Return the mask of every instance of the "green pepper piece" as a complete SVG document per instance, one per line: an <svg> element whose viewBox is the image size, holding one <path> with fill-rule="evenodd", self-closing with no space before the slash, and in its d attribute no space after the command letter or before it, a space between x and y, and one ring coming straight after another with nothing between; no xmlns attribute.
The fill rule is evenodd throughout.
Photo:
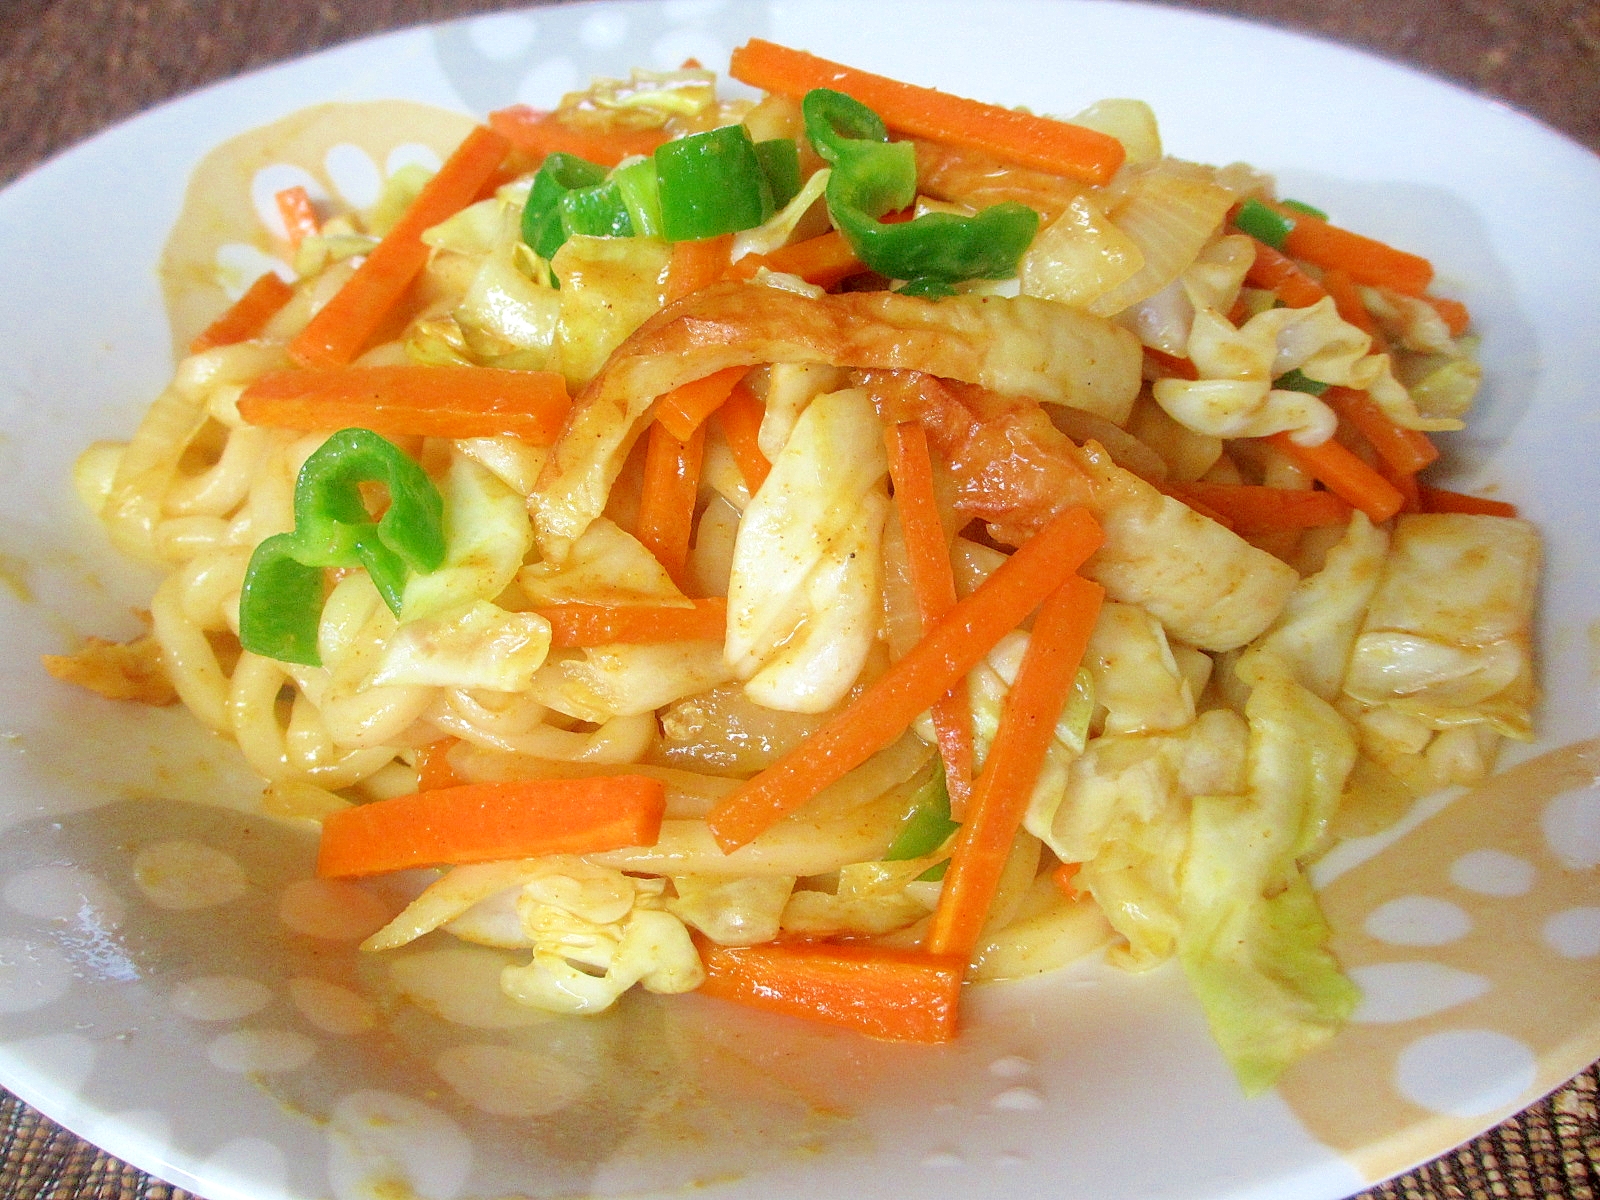
<svg viewBox="0 0 1600 1200"><path fill-rule="evenodd" d="M960 826L951 819L949 797L942 761L936 760L934 773L912 796L907 814L903 817L900 829L884 856L884 861L903 861L922 857L939 849Z"/></svg>
<svg viewBox="0 0 1600 1200"><path fill-rule="evenodd" d="M635 233L640 236L662 237L662 221L658 179L653 158L641 158L616 169L612 175L612 179L628 212Z"/></svg>
<svg viewBox="0 0 1600 1200"><path fill-rule="evenodd" d="M775 211L771 188L748 130L743 125L731 125L661 144L654 152L664 236L668 241L698 240L759 226Z"/></svg>
<svg viewBox="0 0 1600 1200"><path fill-rule="evenodd" d="M1328 213L1320 208L1299 200L1285 198L1278 201L1280 207L1285 208L1326 221L1328 217Z"/></svg>
<svg viewBox="0 0 1600 1200"><path fill-rule="evenodd" d="M931 212L908 222L885 224L879 218L910 205L916 194L915 151L909 142L889 142L886 127L874 111L845 94L828 89L812 89L801 102L809 139L833 169L825 192L830 215L862 262L878 273L894 279L917 281L917 293L930 295L933 281L949 283L978 278L1005 278L1015 273L1019 259L1038 231L1039 215L1024 205L1008 202L992 206L971 217Z"/></svg>
<svg viewBox="0 0 1600 1200"><path fill-rule="evenodd" d="M283 661L319 666L316 639L324 567L364 567L390 610L399 615L408 572L430 573L444 563L443 497L423 470L389 441L368 430L351 427L331 435L305 462L297 479L294 498L295 530L265 539L252 554L241 595L240 640L246 650ZM387 489L389 504L381 519L372 520L359 490L362 483L380 483Z"/></svg>
<svg viewBox="0 0 1600 1200"><path fill-rule="evenodd" d="M1234 225L1242 232L1278 250L1283 250L1289 233L1293 227L1293 221L1253 197L1243 201L1234 216Z"/></svg>
<svg viewBox="0 0 1600 1200"><path fill-rule="evenodd" d="M909 280L897 290L902 294L937 299L955 295L955 288L946 280L935 277L922 277Z"/></svg>
<svg viewBox="0 0 1600 1200"><path fill-rule="evenodd" d="M1273 389L1301 392L1320 397L1331 385L1309 378L1296 367L1273 380L1272 385Z"/></svg>
<svg viewBox="0 0 1600 1200"><path fill-rule="evenodd" d="M604 182L606 174L604 167L571 154L555 153L545 159L535 176L522 213L521 228L523 241L545 260L550 259L568 236L562 225L561 204L563 197L572 190L596 186Z"/></svg>
<svg viewBox="0 0 1600 1200"><path fill-rule="evenodd" d="M799 193L802 185L798 148L793 140L786 138L776 138L755 143L755 150L763 172L767 178L775 210L783 208Z"/></svg>
<svg viewBox="0 0 1600 1200"><path fill-rule="evenodd" d="M634 234L633 223L619 187L613 180L592 187L573 189L562 196L560 203L561 227L566 236L628 237Z"/></svg>

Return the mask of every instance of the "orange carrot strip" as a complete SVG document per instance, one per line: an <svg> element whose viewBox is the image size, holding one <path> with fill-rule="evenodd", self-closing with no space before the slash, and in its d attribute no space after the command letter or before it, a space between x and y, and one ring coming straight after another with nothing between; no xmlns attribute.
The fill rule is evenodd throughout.
<svg viewBox="0 0 1600 1200"><path fill-rule="evenodd" d="M1081 863L1073 862L1061 862L1051 872L1051 880L1060 891L1070 899L1076 899L1081 895L1075 884L1075 880L1081 869Z"/></svg>
<svg viewBox="0 0 1600 1200"><path fill-rule="evenodd" d="M1419 482L1416 474L1397 470L1380 456L1375 467L1383 477L1401 493L1402 499L1401 513L1422 512L1419 490Z"/></svg>
<svg viewBox="0 0 1600 1200"><path fill-rule="evenodd" d="M1340 268L1328 268L1323 273L1322 286L1333 299L1341 318L1374 338L1382 338L1378 324L1366 306L1359 292L1358 285L1348 272Z"/></svg>
<svg viewBox="0 0 1600 1200"><path fill-rule="evenodd" d="M1414 474L1437 460L1440 452L1424 432L1405 428L1395 423L1367 393L1343 387L1330 387L1321 397L1340 417L1358 430L1381 458L1398 472Z"/></svg>
<svg viewBox="0 0 1600 1200"><path fill-rule="evenodd" d="M571 648L624 643L639 644L723 639L726 625L726 600L722 598L695 599L693 609L660 605L611 605L570 602L537 607L533 610L551 624L553 648Z"/></svg>
<svg viewBox="0 0 1600 1200"><path fill-rule="evenodd" d="M429 250L420 235L473 201L483 184L495 173L510 147L506 138L481 126L475 128L431 179L395 225L347 281L288 346L292 358L306 366L342 365L354 359L388 318L428 259Z"/></svg>
<svg viewBox="0 0 1600 1200"><path fill-rule="evenodd" d="M925 430L918 422L902 422L887 426L885 433L894 498L906 544L910 579L924 636L955 605L957 598L950 556L935 497L932 461ZM965 678L960 678L932 708L931 713L945 773L952 819L962 820L970 797L975 756L969 690Z"/></svg>
<svg viewBox="0 0 1600 1200"><path fill-rule="evenodd" d="M631 155L650 155L655 148L667 140L667 134L661 129L634 130L594 127L566 122L558 113L537 111L526 105L516 105L489 113L488 126L514 146L542 158L557 152L572 154L603 166L614 167Z"/></svg>
<svg viewBox="0 0 1600 1200"><path fill-rule="evenodd" d="M711 238L673 243L665 291L665 301L670 303L719 281L728 269L733 240L733 234L723 234Z"/></svg>
<svg viewBox="0 0 1600 1200"><path fill-rule="evenodd" d="M1059 716L1075 678L1104 597L1101 586L1074 575L1058 588L1041 606L1017 677L1007 694L996 736L974 790L968 817L958 833L926 943L931 954L953 954L969 961L981 934L1016 834L1025 814Z"/></svg>
<svg viewBox="0 0 1600 1200"><path fill-rule="evenodd" d="M831 288L846 278L869 270L855 254L844 235L837 230L831 230L821 235L788 245L766 254L748 254L733 262L729 269L730 276L747 280L753 279L763 266L771 271L795 275L817 286Z"/></svg>
<svg viewBox="0 0 1600 1200"><path fill-rule="evenodd" d="M303 430L328 430L359 426L386 436L420 435L453 438L515 436L536 445L551 445L559 433L571 404L560 373L474 367L398 365L362 367L331 367L269 372L249 384L238 402L240 416L249 424Z"/></svg>
<svg viewBox="0 0 1600 1200"><path fill-rule="evenodd" d="M955 96L862 71L760 39L753 39L732 52L729 74L752 86L798 98L817 86L844 92L874 110L890 129L994 155L1011 162L1099 184L1106 184L1125 160L1124 146L1112 136L1081 126Z"/></svg>
<svg viewBox="0 0 1600 1200"><path fill-rule="evenodd" d="M788 1015L816 1020L882 1039L924 1043L948 1042L955 1037L959 996L966 965L959 959L869 945L792 942L739 947L709 946L703 954L707 977L699 990L707 995Z"/></svg>
<svg viewBox="0 0 1600 1200"><path fill-rule="evenodd" d="M1309 307L1328 295L1324 288L1303 271L1292 259L1265 243L1256 240L1254 261L1245 278L1251 285L1276 292L1286 306L1294 308Z"/></svg>
<svg viewBox="0 0 1600 1200"><path fill-rule="evenodd" d="M1421 511L1428 513L1458 513L1507 517L1518 517L1518 510L1515 505L1507 502L1442 489L1420 484L1418 489Z"/></svg>
<svg viewBox="0 0 1600 1200"><path fill-rule="evenodd" d="M1450 298L1428 295L1420 297L1434 307L1444 321L1452 337L1459 337L1470 327L1471 317L1468 308L1461 302Z"/></svg>
<svg viewBox="0 0 1600 1200"><path fill-rule="evenodd" d="M731 450L749 493L754 496L770 472L771 464L759 445L759 431L764 415L764 405L745 384L736 385L729 397L716 411L716 419Z"/></svg>
<svg viewBox="0 0 1600 1200"><path fill-rule="evenodd" d="M1356 283L1390 288L1412 295L1421 295L1433 278L1433 267L1428 260L1357 233L1330 224L1315 216L1296 211L1291 214L1293 224L1284 241L1284 250L1291 256L1322 267L1345 270Z"/></svg>
<svg viewBox="0 0 1600 1200"><path fill-rule="evenodd" d="M1353 506L1330 491L1288 489L1247 485L1214 484L1196 481L1191 483L1170 483L1165 486L1171 495L1224 516L1231 528L1242 535L1249 535L1347 523Z"/></svg>
<svg viewBox="0 0 1600 1200"><path fill-rule="evenodd" d="M1085 510L1074 507L1051 519L972 593L958 601L913 648L820 729L780 759L717 802L707 821L720 846L729 851L749 842L794 809L895 740L921 712L930 708L998 642L1079 567L1103 540L1099 526Z"/></svg>
<svg viewBox="0 0 1600 1200"><path fill-rule="evenodd" d="M675 438L662 424L654 423L650 426L636 536L650 550L679 586L683 587L704 446L704 425L697 428L688 440Z"/></svg>
<svg viewBox="0 0 1600 1200"><path fill-rule="evenodd" d="M639 776L528 780L462 785L358 805L330 814L323 823L316 873L323 878L356 877L418 867L461 864L557 854L583 854L655 843L665 807L665 789L660 780Z"/></svg>
<svg viewBox="0 0 1600 1200"><path fill-rule="evenodd" d="M1267 441L1335 493L1366 514L1375 522L1385 521L1399 512L1405 501L1402 493L1365 462L1332 438L1315 447L1306 447L1292 441L1286 432L1270 435Z"/></svg>
<svg viewBox="0 0 1600 1200"><path fill-rule="evenodd" d="M738 366L722 370L683 385L659 397L655 406L655 419L665 426L672 435L681 441L687 441L706 418L723 404L749 368Z"/></svg>
<svg viewBox="0 0 1600 1200"><path fill-rule="evenodd" d="M320 222L308 193L302 185L296 185L277 192L274 197L276 206L284 224L288 241L292 249L297 250L306 237L314 236L320 232Z"/></svg>
<svg viewBox="0 0 1600 1200"><path fill-rule="evenodd" d="M256 279L240 297L190 343L189 353L199 353L219 346L236 344L256 336L273 316L287 304L294 294L294 288L269 270Z"/></svg>
<svg viewBox="0 0 1600 1200"><path fill-rule="evenodd" d="M426 792L460 785L465 782L456 775L448 760L448 752L461 742L459 738L448 736L426 744L418 750L415 764L418 774L418 792Z"/></svg>

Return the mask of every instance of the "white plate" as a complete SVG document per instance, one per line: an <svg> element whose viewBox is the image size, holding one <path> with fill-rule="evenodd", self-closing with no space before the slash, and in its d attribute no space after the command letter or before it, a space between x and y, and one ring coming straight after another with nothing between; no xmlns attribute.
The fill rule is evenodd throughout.
<svg viewBox="0 0 1600 1200"><path fill-rule="evenodd" d="M1444 1150L1508 1115L1600 1056L1600 801L1595 744L1600 566L1597 439L1600 161L1532 121L1433 80L1340 48L1229 21L1127 3L841 3L582 5L487 17L377 38L235 80L157 109L82 145L0 193L0 404L0 619L7 630L0 702L0 1083L107 1150L213 1200L413 1193L434 1198L670 1191L696 1181L717 1196L1040 1194L1057 1197L1339 1197ZM115 563L69 491L71 461L92 438L125 438L172 367L156 265L190 171L215 144L312 103L403 98L476 113L520 99L547 104L591 75L698 58L713 65L751 34L968 95L1066 113L1108 94L1151 100L1171 153L1207 161L1250 160L1350 225L1432 257L1482 328L1488 382L1473 436L1454 443L1463 486L1496 486L1546 531L1541 737L1505 782L1458 801L1390 846L1348 847L1322 872L1343 955L1369 991L1360 1021L1263 1099L1240 1098L1176 972L1133 978L1090 967L981 994L961 1043L946 1050L906 1049L846 1038L688 998L590 1022L541 1021L477 1009L477 1028L435 1020L409 1004L376 1013L352 944L377 917L373 900L307 883L307 840L244 815L256 790L241 768L182 714L113 706L45 679L36 662L82 633L129 634L150 580ZM161 888L162 865L203 853L216 868L211 903L181 908ZM485 1082L483 1063L514 1064L511 1081Z"/></svg>

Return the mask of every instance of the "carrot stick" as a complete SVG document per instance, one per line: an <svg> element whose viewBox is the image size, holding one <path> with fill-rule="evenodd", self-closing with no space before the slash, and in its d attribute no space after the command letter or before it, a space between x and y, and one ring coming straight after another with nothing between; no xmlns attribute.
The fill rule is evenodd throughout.
<svg viewBox="0 0 1600 1200"><path fill-rule="evenodd" d="M655 843L665 807L665 787L657 778L621 775L570 779L544 779L461 785L353 806L324 818L316 874L326 878L356 877L418 867L503 860L554 854L581 854Z"/></svg>
<svg viewBox="0 0 1600 1200"><path fill-rule="evenodd" d="M190 343L189 351L196 354L219 346L236 344L256 336L273 316L287 304L294 294L294 289L270 270L256 279L240 297Z"/></svg>
<svg viewBox="0 0 1600 1200"><path fill-rule="evenodd" d="M1191 483L1168 483L1165 490L1178 498L1224 516L1231 528L1242 535L1250 535L1348 523L1352 508L1348 502L1332 492L1316 490L1301 490L1245 485L1214 484L1196 481Z"/></svg>
<svg viewBox="0 0 1600 1200"><path fill-rule="evenodd" d="M1439 313L1452 337L1459 337L1470 327L1471 319L1469 309L1461 302L1450 298L1427 295L1421 297Z"/></svg>
<svg viewBox="0 0 1600 1200"><path fill-rule="evenodd" d="M270 372L250 383L238 401L240 416L249 424L303 430L338 429L359 426L386 436L416 435L457 438L511 435L536 445L551 445L559 434L571 403L560 373L474 367L398 365L364 367L342 366Z"/></svg>
<svg viewBox="0 0 1600 1200"><path fill-rule="evenodd" d="M774 272L796 275L810 283L825 288L832 288L844 279L869 270L855 254L844 235L837 230L831 230L821 235L788 245L766 254L748 254L735 261L729 268L729 275L746 280L752 280L762 266Z"/></svg>
<svg viewBox="0 0 1600 1200"><path fill-rule="evenodd" d="M511 146L503 136L481 126L475 128L430 180L396 224L349 279L288 346L292 358L306 366L342 365L354 359L388 318L426 262L429 252L420 235L473 201L481 188L494 174Z"/></svg>
<svg viewBox="0 0 1600 1200"><path fill-rule="evenodd" d="M923 1043L946 1043L955 1037L959 997L965 966L960 959L869 945L792 942L740 947L709 946L703 954L707 977L699 990L707 995L792 1016L812 1019L882 1039Z"/></svg>
<svg viewBox="0 0 1600 1200"><path fill-rule="evenodd" d="M655 148L667 140L667 134L661 129L634 130L593 127L566 122L558 113L537 111L526 105L516 105L489 113L488 126L514 146L542 158L557 152L571 154L603 166L614 167L631 155L650 155Z"/></svg>
<svg viewBox="0 0 1600 1200"><path fill-rule="evenodd" d="M1125 149L1117 139L1086 127L958 97L862 71L760 39L753 39L732 52L729 75L753 86L799 98L815 87L827 87L847 94L874 110L892 130L991 154L1004 160L1098 184L1106 184L1124 161Z"/></svg>
<svg viewBox="0 0 1600 1200"><path fill-rule="evenodd" d="M1103 540L1099 526L1085 510L1074 507L1051 519L972 593L958 601L915 646L816 733L716 803L707 822L722 849L730 851L749 842L794 809L895 740L921 712L928 709L973 668L1004 634L1018 625L1045 597L1061 585Z"/></svg>
<svg viewBox="0 0 1600 1200"><path fill-rule="evenodd" d="M927 938L927 947L932 954L953 954L968 960L976 947L1017 832L1020 827L1062 709L1075 678L1104 597L1104 588L1074 575L1063 584L1041 606L1017 677L1007 694L995 740L975 785L968 817L957 834L944 884Z"/></svg>
<svg viewBox="0 0 1600 1200"><path fill-rule="evenodd" d="M1322 286L1333 299L1341 319L1382 342L1382 335L1377 322L1365 305L1355 281L1346 270L1338 268L1329 268L1323 272Z"/></svg>
<svg viewBox="0 0 1600 1200"><path fill-rule="evenodd" d="M1052 883L1066 896L1071 899L1077 899L1081 894L1074 883L1081 869L1081 863L1073 862L1061 862L1050 873Z"/></svg>
<svg viewBox="0 0 1600 1200"><path fill-rule="evenodd" d="M722 370L680 386L657 398L654 417L678 440L687 441L706 418L723 404L749 368L738 366Z"/></svg>
<svg viewBox="0 0 1600 1200"><path fill-rule="evenodd" d="M704 446L704 426L699 426L688 440L677 439L662 424L651 424L649 433L636 536L651 551L677 584L683 587Z"/></svg>
<svg viewBox="0 0 1600 1200"><path fill-rule="evenodd" d="M1324 268L1344 269L1356 283L1390 288L1412 295L1421 295L1433 278L1433 267L1427 259L1395 248L1376 240L1330 224L1315 216L1296 211L1291 214L1293 224L1285 238L1284 249L1289 255Z"/></svg>
<svg viewBox="0 0 1600 1200"><path fill-rule="evenodd" d="M417 752L415 765L418 775L418 792L427 792L460 785L464 783L455 773L448 760L449 751L461 742L459 738L448 736L423 745Z"/></svg>
<svg viewBox="0 0 1600 1200"><path fill-rule="evenodd" d="M1416 474L1397 470L1380 456L1375 467L1383 477L1401 493L1402 499L1401 513L1422 512L1419 489L1419 482Z"/></svg>
<svg viewBox="0 0 1600 1200"><path fill-rule="evenodd" d="M723 597L695 600L693 609L660 605L612 605L569 602L537 607L533 610L551 624L553 648L569 648L616 644L643 644L699 640L723 640L726 626L726 601Z"/></svg>
<svg viewBox="0 0 1600 1200"><path fill-rule="evenodd" d="M1358 430L1384 462L1399 472L1413 474L1428 466L1439 457L1439 451L1425 433L1399 426L1364 392L1342 387L1330 387L1322 398L1340 417Z"/></svg>
<svg viewBox="0 0 1600 1200"><path fill-rule="evenodd" d="M1309 307L1325 297L1328 293L1290 258L1267 244L1256 240L1255 245L1255 259L1246 276L1246 280L1254 286L1274 291L1286 306L1293 308Z"/></svg>
<svg viewBox="0 0 1600 1200"><path fill-rule="evenodd" d="M759 445L759 431L764 415L764 405L742 381L733 390L729 397L716 411L716 419L736 461L748 491L752 496L760 489L772 467Z"/></svg>
<svg viewBox="0 0 1600 1200"><path fill-rule="evenodd" d="M665 291L665 302L671 303L719 281L728 269L733 240L732 234L722 234L711 238L673 243Z"/></svg>
<svg viewBox="0 0 1600 1200"><path fill-rule="evenodd" d="M944 531L938 512L933 479L933 467L925 430L917 422L901 422L886 427L885 436L895 501L907 547L910 578L919 613L921 632L925 635L956 603L955 581ZM969 689L963 677L933 706L931 713L945 773L952 819L962 820L971 793L974 751Z"/></svg>
<svg viewBox="0 0 1600 1200"><path fill-rule="evenodd" d="M303 186L296 185L275 193L275 203L284 224L288 241L292 250L298 250L304 238L320 233L320 223L309 195Z"/></svg>
<svg viewBox="0 0 1600 1200"><path fill-rule="evenodd" d="M1398 489L1349 450L1332 438L1315 447L1305 447L1291 440L1287 433L1276 433L1265 440L1300 466L1330 490L1364 512L1375 522L1385 521L1400 511L1405 499Z"/></svg>
<svg viewBox="0 0 1600 1200"><path fill-rule="evenodd" d="M1507 517L1518 517L1518 509L1514 504L1433 487L1423 484L1418 488L1421 511L1428 513L1458 513Z"/></svg>

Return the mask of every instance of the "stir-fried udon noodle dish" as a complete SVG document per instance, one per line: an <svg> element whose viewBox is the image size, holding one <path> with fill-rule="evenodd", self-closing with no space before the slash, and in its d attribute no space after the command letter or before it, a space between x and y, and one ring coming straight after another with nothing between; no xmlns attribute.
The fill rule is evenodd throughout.
<svg viewBox="0 0 1600 1200"><path fill-rule="evenodd" d="M700 66L598 82L549 111L494 112L435 172L399 171L375 208L343 211L294 187L278 194L294 277L265 274L201 335L129 443L90 447L76 481L118 549L163 569L143 637L48 659L52 672L122 700L184 704L263 776L265 811L321 824L317 872L340 880L414 871L414 900L363 947L378 954L432 933L505 949L501 988L518 1002L579 1018L630 992L705 993L898 1040L954 1038L962 987L1052 970L1092 950L1135 972L1177 959L1245 1088L1257 1090L1334 1033L1359 999L1335 958L1307 869L1338 838L1376 830L1419 795L1484 777L1503 738L1529 739L1538 536L1508 503L1430 485L1436 433L1462 428L1480 379L1468 309L1432 292L1428 260L1351 230L1248 165L1208 166L1165 155L1146 104L1103 100L1067 122L965 100L754 40L734 53L730 74L757 91L728 99Z"/></svg>

